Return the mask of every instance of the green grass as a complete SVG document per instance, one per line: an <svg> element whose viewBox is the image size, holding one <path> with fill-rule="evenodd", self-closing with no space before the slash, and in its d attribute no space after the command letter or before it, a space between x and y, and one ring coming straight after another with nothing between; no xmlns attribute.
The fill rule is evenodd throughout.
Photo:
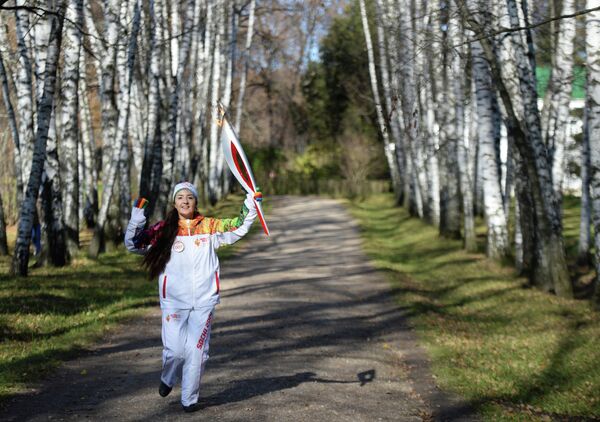
<svg viewBox="0 0 600 422"><path fill-rule="evenodd" d="M122 248L116 251L104 254L94 261L83 256L75 258L70 266L59 268L32 268L27 279L6 276L10 263L10 257L0 257L0 360L0 401L10 395L23 391L29 383L38 380L64 360L75 356L124 319L133 317L158 305L156 283L148 278L140 266L141 257L127 252ZM221 217L231 217L236 216L243 199L241 195L232 195L218 204L214 209L208 210L205 214ZM222 259L235 252L236 245L218 251ZM10 244L14 246L14 228L9 232ZM91 233L87 232L81 236L89 240ZM258 223L252 229L257 230Z"/></svg>
<svg viewBox="0 0 600 422"><path fill-rule="evenodd" d="M587 301L566 300L526 287L526 280L515 276L512 268L487 259L481 254L464 252L460 242L440 238L435 228L408 216L406 210L394 207L391 195L378 195L360 203L349 204L349 208L361 225L365 249L379 269L385 272L392 284L398 303L407 308L417 333L432 359L432 369L440 386L462 395L488 420L546 420L553 416L571 417L576 416L600 418L600 316ZM568 199L565 221L569 237L578 214L573 201ZM572 247L573 239L567 238L567 246Z"/></svg>

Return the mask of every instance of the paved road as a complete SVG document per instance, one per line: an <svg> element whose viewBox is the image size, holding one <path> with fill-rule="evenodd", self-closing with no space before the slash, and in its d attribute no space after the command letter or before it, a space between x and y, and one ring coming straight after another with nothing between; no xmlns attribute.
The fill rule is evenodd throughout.
<svg viewBox="0 0 600 422"><path fill-rule="evenodd" d="M77 420L132 421L201 419L215 421L376 421L469 420L468 409L461 401L438 390L433 382L424 353L417 345L400 308L390 297L388 286L369 264L361 249L357 228L343 207L332 199L281 197L274 200L274 210L268 217L272 234L270 238L259 235L248 241L240 257L224 262L222 272L222 304L217 308L211 343L211 355L201 389L202 410L193 414L182 413L177 386L166 399L157 395L161 352L159 310L126 325L83 357L66 363L34 393L18 397L9 405L1 419L20 421Z"/></svg>

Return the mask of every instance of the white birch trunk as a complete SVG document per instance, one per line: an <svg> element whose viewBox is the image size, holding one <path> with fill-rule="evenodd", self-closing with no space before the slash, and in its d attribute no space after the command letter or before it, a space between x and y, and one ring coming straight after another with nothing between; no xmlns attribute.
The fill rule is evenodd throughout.
<svg viewBox="0 0 600 422"><path fill-rule="evenodd" d="M235 9L235 1L229 9L231 14L230 19L230 30L228 34L228 49L223 51L223 60L226 64L225 69L224 85L222 101L227 109L231 109L232 86L235 75L236 55L237 38L239 21L239 13ZM221 174L222 182L222 194L226 195L230 190L232 175L228 168L224 164L224 158L222 152L222 148L219 148L219 170Z"/></svg>
<svg viewBox="0 0 600 422"><path fill-rule="evenodd" d="M239 93L237 98L236 111L234 126L236 133L240 132L242 113L246 88L246 84L249 67L250 57L250 50L254 33L255 10L256 6L256 0L250 0L249 8L248 23L244 48L242 57L243 65L243 70L240 78Z"/></svg>
<svg viewBox="0 0 600 422"><path fill-rule="evenodd" d="M21 162L22 166L21 174L23 178L22 185L25 189L28 185L29 175L31 172L32 158L34 142L34 131L33 108L34 97L32 71L32 62L28 43L29 17L28 12L19 8L15 13L16 17L16 30L17 44L19 55L19 62L16 80L16 98L19 127L19 133ZM15 5L20 6L25 5L25 0L17 0Z"/></svg>
<svg viewBox="0 0 600 422"><path fill-rule="evenodd" d="M452 79L450 72L449 56L451 52L444 53L448 46L438 40L434 45L432 77L435 82L435 101L436 119L440 128L440 146L439 150L440 176L440 221L439 230L441 235L450 238L461 238L461 231L460 196L458 162L458 135L455 123L456 113ZM434 35L443 41L442 24L441 16L437 16L434 20Z"/></svg>
<svg viewBox="0 0 600 422"><path fill-rule="evenodd" d="M44 80L44 91L38 109L38 118L32 162L24 200L21 205L20 216L15 249L11 266L11 273L26 276L28 272L29 252L33 222L35 214L35 206L39 192L46 153L46 146L53 106L57 67L59 57L62 31L64 4L58 10L57 18L52 21L47 57L46 72Z"/></svg>
<svg viewBox="0 0 600 422"><path fill-rule="evenodd" d="M475 85L477 101L479 152L482 167L481 178L483 185L483 195L487 233L486 253L488 257L498 259L509 255L510 249L509 245L507 220L503 204L501 188L498 175L499 170L495 152L494 139L494 121L492 100L493 96L491 78L480 43L475 41L471 46L473 65L473 77Z"/></svg>
<svg viewBox="0 0 600 422"><path fill-rule="evenodd" d="M79 138L78 121L79 98L78 93L80 53L82 41L81 27L83 23L83 0L69 0L66 12L67 25L64 38L64 56L62 94L61 124L62 132L61 136L64 170L64 214L67 233L67 246L70 254L74 255L79 248L79 182L80 178L78 164L78 143Z"/></svg>
<svg viewBox="0 0 600 422"><path fill-rule="evenodd" d="M232 83L234 76L234 66L236 54L237 35L238 29L237 27L238 23L238 14L233 8L229 11L231 12L229 30L226 35L227 42L222 43L228 47L222 51L223 57L223 62L225 62L224 75L224 82L222 100L223 105L229 110L230 106L232 94Z"/></svg>
<svg viewBox="0 0 600 422"><path fill-rule="evenodd" d="M34 43L32 51L33 55L34 73L34 88L36 101L38 103L43 93L43 82L50 32L51 20L52 18L47 16L43 16L34 21L30 30L33 36ZM36 5L44 7L44 4L38 0ZM35 123L35 107L34 109L34 125Z"/></svg>
<svg viewBox="0 0 600 422"><path fill-rule="evenodd" d="M204 135L206 126L206 111L210 69L209 50L208 46L212 41L212 1L205 1L205 16L202 27L200 17L197 17L193 51L196 53L194 59L194 66L197 70L194 74L195 78L194 83L194 94L193 98L194 110L193 122L195 122L192 140L192 144L193 156L192 160L193 168L193 181L195 185L203 187L203 196L206 197L206 175L207 153L207 143Z"/></svg>
<svg viewBox="0 0 600 422"><path fill-rule="evenodd" d="M170 63L171 75L174 79L177 75L179 62L180 62L180 52L179 37L182 35L180 17L178 6L183 2L173 1L165 3L170 6L170 20L171 26L170 31L171 35L170 46L171 59ZM185 19L190 19L189 14Z"/></svg>
<svg viewBox="0 0 600 422"><path fill-rule="evenodd" d="M542 120L544 141L548 147L551 162L554 188L559 198L561 197L565 162L564 157L566 140L569 132L570 116L569 104L571 99L571 95L573 75L573 57L575 34L575 19L562 19L558 22L559 26L553 57L552 72L545 99L542 114ZM575 10L574 0L562 0L562 6L561 15L572 14Z"/></svg>
<svg viewBox="0 0 600 422"><path fill-rule="evenodd" d="M139 186L141 177L144 154L144 143L146 132L147 121L145 116L141 99L142 95L141 81L134 79L132 83L131 106L129 128L131 135L131 140L132 162L134 166L136 178L133 184L135 186Z"/></svg>
<svg viewBox="0 0 600 422"><path fill-rule="evenodd" d="M206 33L206 0L196 1L196 7L194 13L194 28L192 37L190 67L196 70L189 75L189 84L191 88L189 95L191 105L189 119L191 119L191 127L189 128L190 158L190 173L188 176L188 180L197 186L202 185L199 179L201 148L201 141L198 137L202 130L202 124L198 118L201 105L197 100L204 80L204 53L203 37Z"/></svg>
<svg viewBox="0 0 600 422"><path fill-rule="evenodd" d="M523 158L529 161L532 192L535 202L537 244L536 249L537 258L533 276L534 283L544 290L554 290L557 295L571 297L573 293L570 279L567 268L562 235L561 218L559 206L553 187L552 181L551 164L542 137L539 112L537 108L537 93L535 83L535 69L530 61L534 58L527 55L520 35L516 32L511 35L515 52L515 56L519 78L520 91L524 104L524 124L527 138ZM508 10L511 26L516 27L520 25L516 0L507 0Z"/></svg>
<svg viewBox="0 0 600 422"><path fill-rule="evenodd" d="M401 0L399 4L401 11L398 15L399 19L397 25L399 35L398 44L400 48L398 55L401 64L399 67L401 82L399 93L400 103L402 109L404 146L406 146L407 160L411 160L412 175L407 172L407 177L411 178L412 185L408 197L404 200L408 202L408 208L410 213L421 218L425 216L423 199L426 188L424 166L421 162L419 135L420 112L417 94L418 84L415 66L415 41L417 37L413 25L413 18L410 0Z"/></svg>
<svg viewBox="0 0 600 422"><path fill-rule="evenodd" d="M221 65L221 41L223 37L224 23L224 9L222 5L222 1L217 0L215 6L215 14L216 28L214 44L213 62L211 84L210 114L211 118L209 123L210 127L209 141L210 143L207 187L209 202L214 205L221 197L221 189L220 178L221 174L218 161L220 148L219 143L218 132L219 128L214 117L215 110L219 99L220 89Z"/></svg>
<svg viewBox="0 0 600 422"><path fill-rule="evenodd" d="M108 170L103 179L104 187L102 198L102 202L98 216L98 220L92 241L89 248L89 255L94 258L98 256L103 243L103 230L106 223L113 190L115 184L123 147L127 140L127 133L129 113L131 86L133 76L135 57L137 46L137 35L140 25L140 9L139 0L136 0L135 9L129 40L127 60L126 66L128 71L127 71L125 83L120 87L120 95L119 95L121 106L118 117L117 130L115 137L116 142L112 150L111 163ZM122 63L117 63L117 67L122 66Z"/></svg>
<svg viewBox="0 0 600 422"><path fill-rule="evenodd" d="M150 33L150 48L148 86L147 119L144 147L144 153L139 188L140 196L147 198L156 198L158 194L158 189L162 174L162 144L159 132L160 126L160 108L161 104L160 87L161 70L160 65L161 56L156 46L161 37L161 31L158 17L162 6L162 0L150 0L149 5ZM148 208L148 215L152 216L154 212L155 201L150 201Z"/></svg>
<svg viewBox="0 0 600 422"><path fill-rule="evenodd" d="M405 187L410 185L408 172L406 167L407 155L405 141L403 134L404 120L399 98L400 94L400 60L398 55L399 49L396 25L398 18L397 14L398 9L392 0L384 0L382 17L386 30L389 34L387 40L389 44L387 51L389 57L390 69L389 67L390 88L393 101L391 104L391 109L389 113L393 139L390 143L391 152L386 157L390 170L390 176L392 180L392 185L397 204L403 204L409 194L405 192ZM389 165L392 161L393 167Z"/></svg>
<svg viewBox="0 0 600 422"><path fill-rule="evenodd" d="M494 82L502 99L507 118L507 130L519 159L516 166L519 176L516 180L520 205L522 231L527 239L530 235L531 244L530 249L535 253L535 259L531 260L531 269L530 278L533 284L544 290L553 290L557 295L571 297L572 289L566 263L559 209L552 183L551 168L546 148L542 138L539 112L537 108L537 99L534 58L530 30L510 32L510 39L513 48L519 86L519 97L510 94L499 68L499 64L490 40L485 38L481 41L487 60L491 67ZM519 9L515 0L506 0L510 27L514 28L522 26ZM462 3L457 3L464 18L474 32L480 32L484 29L476 19L472 19ZM519 116L516 106L516 98L522 98L523 116ZM525 42L520 32L525 32L527 36ZM523 0L522 5L525 11L526 4ZM526 12L520 14L527 16Z"/></svg>
<svg viewBox="0 0 600 422"><path fill-rule="evenodd" d="M590 150L589 127L588 121L590 108L586 101L584 112L584 124L581 151L581 201L580 224L580 228L578 246L578 257L577 261L579 265L586 266L590 264L591 228L591 211L590 188L590 175L591 165L590 158L591 152Z"/></svg>
<svg viewBox="0 0 600 422"><path fill-rule="evenodd" d="M426 1L418 1L415 5L415 13L418 18L414 18L415 32L415 58L417 86L417 96L420 113L418 146L419 156L419 174L426 180L422 184L423 200L426 220L437 228L439 227L439 186L438 165L436 153L437 143L437 131L435 127L435 118L432 101L432 87L428 76L430 72L429 56L422 53L422 49L430 43L430 38L429 26L431 22L430 12Z"/></svg>
<svg viewBox="0 0 600 422"><path fill-rule="evenodd" d="M169 195L172 185L174 177L174 161L176 134L176 120L175 123L175 132L172 136L173 124L171 117L173 113L172 107L173 101L173 85L176 78L170 77L161 77L159 81L159 86L162 101L161 108L161 113L165 113L168 118L160 119L161 149L162 166L161 173L161 179L158 185L158 193L153 216L156 219L162 219L165 214ZM165 2L161 2L158 20L161 37L160 45L169 43L174 34L170 33L170 29L166 24L169 12L168 7L170 3ZM160 62L162 75L172 75L172 51L168 50L163 52L162 60Z"/></svg>
<svg viewBox="0 0 600 422"><path fill-rule="evenodd" d="M450 74L452 87L449 92L454 100L450 101L454 111L454 118L452 123L455 127L457 163L459 178L460 197L462 198L463 218L463 227L464 231L463 238L465 250L476 251L477 249L473 208L473 184L469 173L468 164L467 141L466 134L469 128L465 123L466 114L465 105L466 99L464 77L467 70L465 64L466 50L462 44L463 40L462 34L464 30L460 24L455 8L451 6L448 28L450 43L455 46L449 53L451 57L451 65Z"/></svg>
<svg viewBox="0 0 600 422"><path fill-rule="evenodd" d="M523 242L522 225L520 224L521 218L520 207L518 199L515 203L515 236L514 240L515 258L515 267L518 274L522 274L524 267L524 247Z"/></svg>
<svg viewBox="0 0 600 422"><path fill-rule="evenodd" d="M590 193L592 217L594 232L595 264L596 268L595 293L595 302L600 303L600 11L589 12L586 18L586 49L587 57L586 62L588 74L586 96L588 109L586 130L589 136L590 164ZM587 0L586 7L592 9L600 6L600 0Z"/></svg>
<svg viewBox="0 0 600 422"><path fill-rule="evenodd" d="M105 231L109 236L105 239L111 243L110 247L115 247L122 242L123 234L129 221L131 206L131 156L129 147L132 107L133 82L134 82L132 65L127 58L130 54L127 44L121 40L127 40L134 32L138 34L141 27L141 7L135 19L137 27L130 34L129 25L120 24L118 39L122 41L117 45L116 73L119 84L118 103L119 113L118 124L125 126L117 128L117 132L122 131L123 140L119 146L117 177L113 191L114 204L109 211L109 226ZM139 6L137 2L128 0L120 2L119 22L131 22L136 10ZM136 50L133 54L138 55L138 42L136 34ZM124 119L122 107L127 107Z"/></svg>
<svg viewBox="0 0 600 422"><path fill-rule="evenodd" d="M362 24L366 42L370 77L372 91L379 129L381 135L384 141L384 149L390 172L393 181L398 179L398 167L394 151L396 146L391 142L383 114L383 110L380 99L372 44L371 38L364 0L359 0ZM398 186L393 188L397 193Z"/></svg>
<svg viewBox="0 0 600 422"><path fill-rule="evenodd" d="M86 192L85 185L85 180L86 171L85 164L84 149L82 141L80 135L77 152L78 174L81 179L79 184L78 201L79 206L77 212L78 216L78 220L80 224L83 222L85 217L84 212L85 196ZM79 113L77 117L81 118L81 113Z"/></svg>
<svg viewBox="0 0 600 422"><path fill-rule="evenodd" d="M116 63L117 45L119 38L119 11L120 9L116 0L110 0L104 4L104 38L106 41L104 54L100 69L101 75L100 93L102 124L102 166L103 192L106 187L106 180L110 172L112 164L119 160L114 159L115 154L113 150L117 147L118 143L116 139L116 125L119 112L116 107L118 100L115 83L118 77L116 70ZM105 215L102 225L104 226L107 217ZM105 197L104 192L101 197ZM98 219L97 224L101 222Z"/></svg>
<svg viewBox="0 0 600 422"><path fill-rule="evenodd" d="M404 165L405 153L405 139L401 127L403 116L399 99L399 78L400 72L399 68L398 49L395 12L391 12L387 1L377 0L376 5L376 17L377 35L383 93L385 101L386 113L392 137L389 145L394 147L389 159L393 162L394 168L390 167L390 175L397 204L403 203L404 185L403 178L409 177L405 173ZM391 65L388 67L388 60Z"/></svg>
<svg viewBox="0 0 600 422"><path fill-rule="evenodd" d="M170 170L165 166L163 177L163 181L170 189L175 179L181 178L181 164L180 160L175 161L176 156L175 153L179 154L182 148L174 148L182 145L178 136L181 125L180 112L182 105L180 101L180 97L183 86L184 78L184 72L189 61L192 33L194 22L194 18L195 0L188 0L186 4L184 27L183 28L183 36L176 56L179 60L177 65L173 89L170 98L169 121L169 128L166 141L170 144L171 157L166 157L173 163L178 163Z"/></svg>
<svg viewBox="0 0 600 422"><path fill-rule="evenodd" d="M439 165L437 152L439 148L439 126L436 121L436 105L434 99L435 86L431 77L434 75L431 55L426 55L422 53L418 56L422 56L421 73L424 82L420 90L421 94L422 122L422 141L425 149L427 173L427 199L430 216L430 221L435 227L439 229L440 219L440 192ZM433 38L430 29L433 19L430 5L427 1L422 0L421 5L420 14L425 17L421 30L423 33L420 49L431 44Z"/></svg>
<svg viewBox="0 0 600 422"><path fill-rule="evenodd" d="M205 199L209 200L209 195L208 182L210 170L209 165L209 141L205 133L209 128L210 123L207 119L208 113L209 98L208 98L211 81L211 75L213 62L211 54L213 50L214 38L216 34L215 16L216 0L208 0L207 5L205 32L202 55L202 61L203 71L197 75L197 83L200 85L198 97L196 103L198 107L195 120L199 123L195 144L199 151L199 164L196 179L203 182Z"/></svg>
<svg viewBox="0 0 600 422"><path fill-rule="evenodd" d="M89 104L86 73L86 57L83 51L80 55L80 63L79 68L80 74L78 87L80 104L79 111L79 119L81 126L80 131L83 154L83 164L84 174L80 175L85 187L83 195L83 202L80 202L80 207L83 207L83 214L88 228L92 228L97 218L98 206L98 194L97 190L98 178L95 157L95 149L96 147Z"/></svg>
<svg viewBox="0 0 600 422"><path fill-rule="evenodd" d="M64 208L62 192L62 184L58 150L56 120L55 116L56 110L52 110L46 150L46 159L42 175L41 206L40 220L42 237L42 251L36 262L36 266L51 264L58 267L63 266L68 262L70 257L66 239L66 228L64 218Z"/></svg>

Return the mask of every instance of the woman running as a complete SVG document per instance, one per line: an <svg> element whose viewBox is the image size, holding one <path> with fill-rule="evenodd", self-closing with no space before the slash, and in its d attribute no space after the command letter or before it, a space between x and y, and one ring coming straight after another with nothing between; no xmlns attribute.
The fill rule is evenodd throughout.
<svg viewBox="0 0 600 422"><path fill-rule="evenodd" d="M145 230L146 218L143 211L148 201L142 198L135 201L125 237L125 245L129 251L145 255L142 264L148 269L151 278L157 277L162 317L162 336L163 348L161 382L158 393L163 397L168 396L181 373L181 403L186 413L201 409L198 402L200 382L208 356L209 341L215 306L219 303L219 262L216 251L220 246L234 243L246 234L257 215L255 200L261 201L261 193L247 195L239 216L231 219L206 218L197 212L198 196L196 188L188 181L176 185L173 191L173 208L164 219Z"/></svg>

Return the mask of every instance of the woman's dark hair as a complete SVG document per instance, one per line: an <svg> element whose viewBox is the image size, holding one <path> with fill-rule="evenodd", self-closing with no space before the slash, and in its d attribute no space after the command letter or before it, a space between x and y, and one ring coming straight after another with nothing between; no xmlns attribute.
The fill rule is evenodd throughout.
<svg viewBox="0 0 600 422"><path fill-rule="evenodd" d="M164 226L160 230L154 245L150 248L148 252L144 257L142 264L149 272L149 277L150 279L158 277L163 271L171 256L171 249L178 232L179 222L179 216L177 211L174 207L167 215Z"/></svg>

